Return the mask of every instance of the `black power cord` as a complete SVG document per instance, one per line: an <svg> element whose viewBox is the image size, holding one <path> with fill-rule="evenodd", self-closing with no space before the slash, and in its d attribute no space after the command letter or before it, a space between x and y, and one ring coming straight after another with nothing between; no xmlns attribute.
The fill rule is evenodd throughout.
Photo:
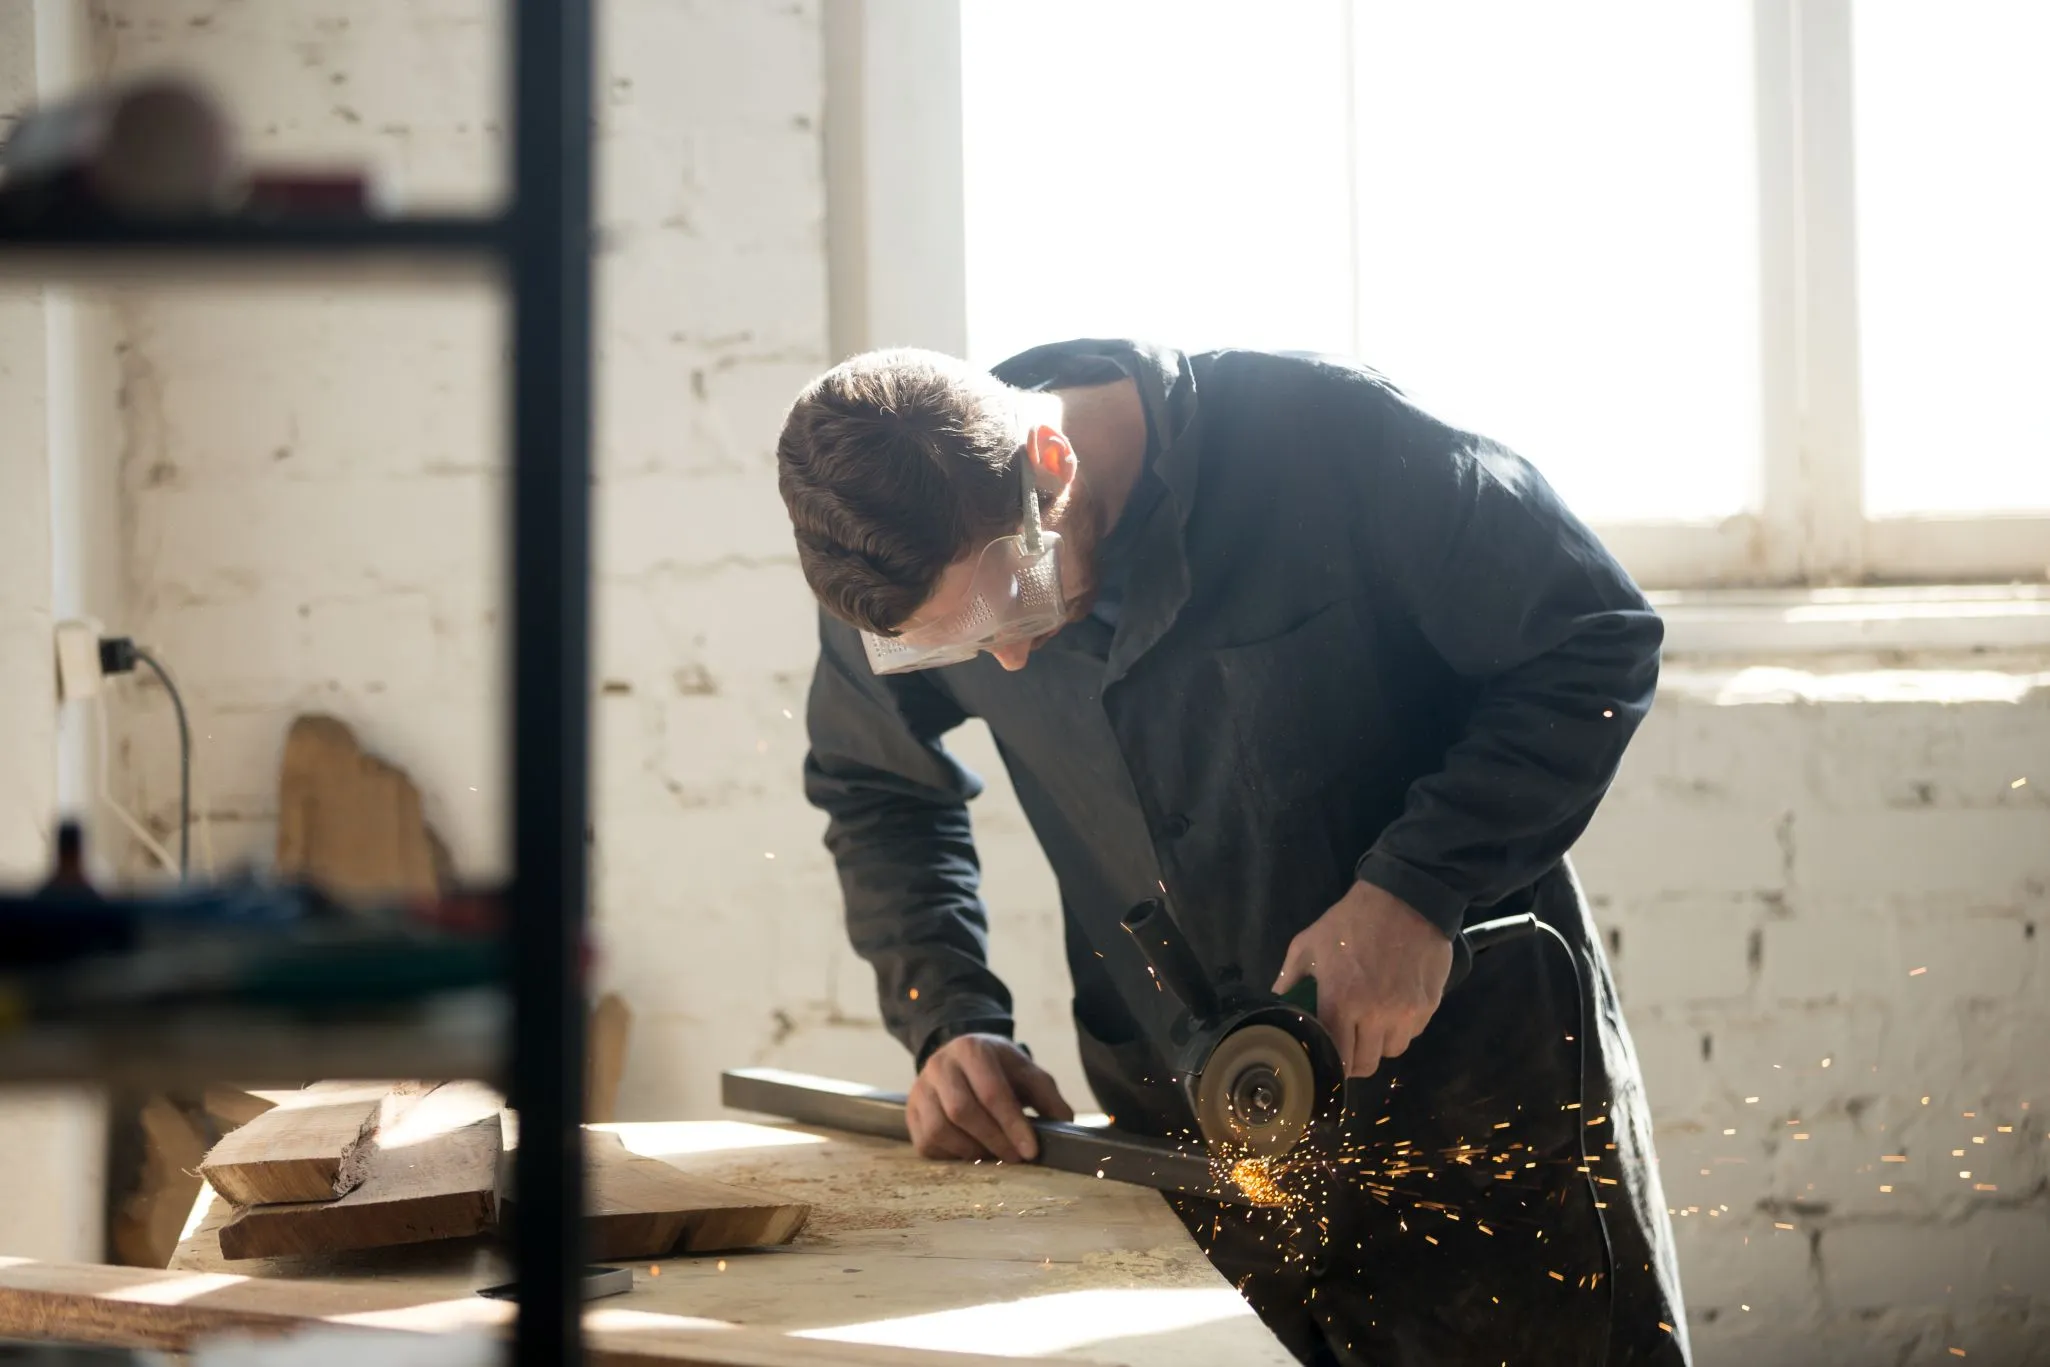
<svg viewBox="0 0 2050 1367"><path fill-rule="evenodd" d="M180 782L179 873L181 881L189 880L190 870L192 744L187 713L182 697L167 670L154 656L127 637L108 637L101 640L99 650L101 670L106 675L130 673L140 664L153 672L168 694L174 709L180 742Z"/></svg>

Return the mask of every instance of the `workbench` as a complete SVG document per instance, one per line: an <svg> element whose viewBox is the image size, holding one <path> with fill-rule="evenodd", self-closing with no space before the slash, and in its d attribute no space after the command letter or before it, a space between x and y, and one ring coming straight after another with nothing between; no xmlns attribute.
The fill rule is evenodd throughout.
<svg viewBox="0 0 2050 1367"><path fill-rule="evenodd" d="M780 1248L635 1265L632 1292L593 1303L593 1311L707 1319L848 1342L1151 1367L1290 1367L1294 1360L1213 1268L1157 1191L1028 1166L927 1162L901 1143L792 1126L712 1121L607 1125L630 1149L710 1179L771 1190L812 1203L811 1219L794 1243ZM215 1233L229 1212L204 1189L170 1269L318 1283L323 1314L352 1286L376 1312L479 1303L475 1290L508 1281L512 1275L501 1250L478 1240L312 1258L226 1261Z"/></svg>

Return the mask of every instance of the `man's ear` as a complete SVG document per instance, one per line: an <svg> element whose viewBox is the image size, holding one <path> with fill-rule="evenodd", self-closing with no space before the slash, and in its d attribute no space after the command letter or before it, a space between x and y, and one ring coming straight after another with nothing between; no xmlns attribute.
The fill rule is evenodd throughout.
<svg viewBox="0 0 2050 1367"><path fill-rule="evenodd" d="M1050 425L1042 424L1030 429L1026 439L1026 454L1042 487L1051 486L1058 491L1064 491L1076 476L1078 465L1073 446L1060 430Z"/></svg>

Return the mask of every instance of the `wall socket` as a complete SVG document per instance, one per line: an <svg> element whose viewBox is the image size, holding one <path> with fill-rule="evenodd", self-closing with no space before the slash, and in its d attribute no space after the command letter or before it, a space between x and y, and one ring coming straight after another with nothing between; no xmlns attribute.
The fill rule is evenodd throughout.
<svg viewBox="0 0 2050 1367"><path fill-rule="evenodd" d="M58 697L61 702L79 701L96 696L101 691L103 676L99 647L104 630L98 622L90 620L68 620L57 624L55 632Z"/></svg>

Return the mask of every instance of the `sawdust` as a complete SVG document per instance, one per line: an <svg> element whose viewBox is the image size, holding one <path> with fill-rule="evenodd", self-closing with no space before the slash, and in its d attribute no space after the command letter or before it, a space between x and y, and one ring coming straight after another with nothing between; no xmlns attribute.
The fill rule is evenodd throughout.
<svg viewBox="0 0 2050 1367"><path fill-rule="evenodd" d="M1097 1288L1119 1283L1142 1286L1213 1286L1215 1274L1201 1259L1191 1263L1186 1249L1162 1246L1144 1250L1111 1249L1085 1254L1077 1261L1049 1264L1047 1281L1056 1286L1072 1283Z"/></svg>

